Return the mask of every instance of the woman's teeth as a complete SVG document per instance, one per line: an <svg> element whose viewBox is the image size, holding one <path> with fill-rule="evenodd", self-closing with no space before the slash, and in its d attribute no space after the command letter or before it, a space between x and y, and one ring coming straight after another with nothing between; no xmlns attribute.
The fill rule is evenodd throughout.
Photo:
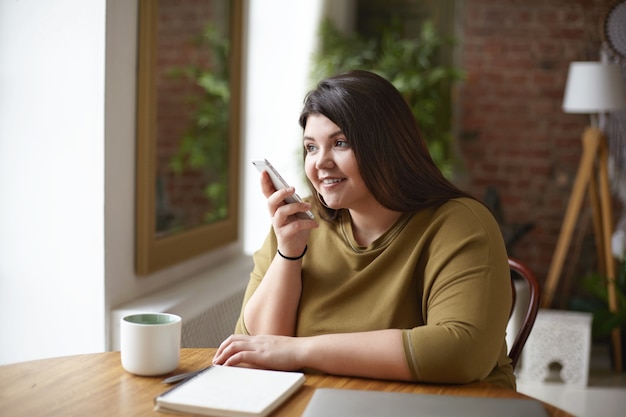
<svg viewBox="0 0 626 417"><path fill-rule="evenodd" d="M337 183L343 181L343 179L324 179L323 182L325 184L330 184Z"/></svg>

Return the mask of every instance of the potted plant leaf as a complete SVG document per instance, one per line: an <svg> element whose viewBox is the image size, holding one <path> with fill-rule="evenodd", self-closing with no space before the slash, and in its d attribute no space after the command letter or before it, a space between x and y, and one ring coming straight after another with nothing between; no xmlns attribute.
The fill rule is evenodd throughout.
<svg viewBox="0 0 626 417"><path fill-rule="evenodd" d="M593 316L592 333L595 339L607 338L615 328L621 328L621 340L622 358L626 358L626 258L619 261L617 269L616 277L611 283L605 275L599 273L595 273L587 276L582 279L581 284L584 294L570 300L570 308L575 310L591 312ZM616 311L612 311L609 304L609 288L610 284L614 286L617 302L617 307Z"/></svg>

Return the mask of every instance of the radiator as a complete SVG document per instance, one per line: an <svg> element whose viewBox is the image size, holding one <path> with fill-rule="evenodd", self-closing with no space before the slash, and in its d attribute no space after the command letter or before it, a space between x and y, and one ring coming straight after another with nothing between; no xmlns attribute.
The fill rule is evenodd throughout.
<svg viewBox="0 0 626 417"><path fill-rule="evenodd" d="M183 321L181 347L217 347L227 337L232 334L241 309L244 290L243 289L216 303L209 306L203 312L192 318Z"/></svg>
<svg viewBox="0 0 626 417"><path fill-rule="evenodd" d="M119 350L119 335L120 329L119 322L124 315L149 312L165 312L179 315L182 319L181 347L217 347L227 337L233 333L235 325L240 313L243 297L252 265L251 260L246 259L246 262L240 262L223 266L201 275L158 291L113 309L111 316L110 350Z"/></svg>

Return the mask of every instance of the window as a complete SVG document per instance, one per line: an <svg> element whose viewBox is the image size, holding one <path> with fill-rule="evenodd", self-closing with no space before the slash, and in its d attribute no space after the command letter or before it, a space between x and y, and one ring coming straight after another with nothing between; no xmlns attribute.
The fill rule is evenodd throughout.
<svg viewBox="0 0 626 417"><path fill-rule="evenodd" d="M238 235L238 161L240 136L241 20L241 1L216 0L199 2L192 0L140 0L139 24L137 120L136 227L136 274L145 275L235 241Z"/></svg>

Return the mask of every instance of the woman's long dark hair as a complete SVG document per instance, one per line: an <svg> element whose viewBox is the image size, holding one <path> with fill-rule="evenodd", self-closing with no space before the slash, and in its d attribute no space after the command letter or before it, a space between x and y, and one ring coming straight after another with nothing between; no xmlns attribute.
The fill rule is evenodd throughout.
<svg viewBox="0 0 626 417"><path fill-rule="evenodd" d="M389 209L402 212L413 212L442 204L450 199L469 195L461 191L445 178L432 159L414 116L399 91L389 82L380 76L368 71L356 70L334 76L321 81L315 89L307 95L299 120L301 127L305 129L308 117L317 114L325 116L342 130L351 145L362 177L368 189L380 204ZM318 205L318 212L326 214L325 218L332 219L336 218L337 211L323 207L316 198L313 203ZM313 185L309 182L310 190L316 195Z"/></svg>

